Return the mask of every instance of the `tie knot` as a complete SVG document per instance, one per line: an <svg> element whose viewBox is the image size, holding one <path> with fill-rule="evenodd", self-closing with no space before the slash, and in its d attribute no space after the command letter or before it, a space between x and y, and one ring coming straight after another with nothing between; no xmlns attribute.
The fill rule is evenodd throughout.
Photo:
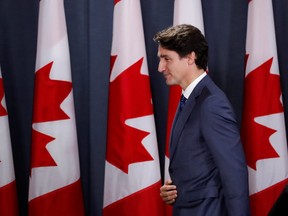
<svg viewBox="0 0 288 216"><path fill-rule="evenodd" d="M186 99L184 95L182 93L180 100L180 110L181 112L183 108L187 99Z"/></svg>

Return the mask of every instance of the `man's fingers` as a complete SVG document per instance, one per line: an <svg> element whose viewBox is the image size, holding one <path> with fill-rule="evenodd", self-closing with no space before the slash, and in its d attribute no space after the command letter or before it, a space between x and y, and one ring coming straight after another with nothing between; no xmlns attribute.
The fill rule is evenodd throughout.
<svg viewBox="0 0 288 216"><path fill-rule="evenodd" d="M175 185L163 185L160 189L160 195L163 201L167 204L172 204L174 203L177 196L177 192L176 187Z"/></svg>
<svg viewBox="0 0 288 216"><path fill-rule="evenodd" d="M169 205L174 203L177 196L177 192L176 187L175 185L172 185L172 181L171 180L167 180L164 185L160 188L160 195L163 201L167 204L169 204Z"/></svg>
<svg viewBox="0 0 288 216"><path fill-rule="evenodd" d="M174 185L165 185L167 184L163 185L160 189L160 192L164 192L172 190L176 190L176 186Z"/></svg>
<svg viewBox="0 0 288 216"><path fill-rule="evenodd" d="M167 192L164 196L164 193L162 196L160 195L165 203L167 204L171 204L175 202L175 200L177 197L177 192L175 191L171 191Z"/></svg>
<svg viewBox="0 0 288 216"><path fill-rule="evenodd" d="M170 179L166 181L165 184L165 185L169 185L172 184L172 180Z"/></svg>

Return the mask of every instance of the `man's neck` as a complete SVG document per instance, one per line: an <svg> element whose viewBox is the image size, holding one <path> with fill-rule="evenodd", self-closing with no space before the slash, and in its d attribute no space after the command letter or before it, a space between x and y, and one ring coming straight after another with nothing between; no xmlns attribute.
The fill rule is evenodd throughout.
<svg viewBox="0 0 288 216"><path fill-rule="evenodd" d="M202 69L198 69L198 68L194 70L193 70L190 75L188 79L186 81L184 85L181 85L181 88L184 90L195 80L204 73L207 73Z"/></svg>

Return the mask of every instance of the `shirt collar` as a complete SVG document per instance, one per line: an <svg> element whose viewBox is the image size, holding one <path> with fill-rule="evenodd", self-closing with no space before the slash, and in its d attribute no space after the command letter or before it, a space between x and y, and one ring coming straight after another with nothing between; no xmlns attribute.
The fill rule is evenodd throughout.
<svg viewBox="0 0 288 216"><path fill-rule="evenodd" d="M182 90L182 93L186 99L188 99L190 95L196 86L207 74L206 72L202 74L198 77L191 83L189 85L185 90Z"/></svg>

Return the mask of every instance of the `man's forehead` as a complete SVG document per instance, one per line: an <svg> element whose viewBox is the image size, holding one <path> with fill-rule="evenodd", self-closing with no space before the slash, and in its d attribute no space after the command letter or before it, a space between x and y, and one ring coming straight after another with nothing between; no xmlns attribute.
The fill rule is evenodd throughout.
<svg viewBox="0 0 288 216"><path fill-rule="evenodd" d="M158 51L158 56L161 57L171 57L176 55L178 54L174 51L163 48L159 46Z"/></svg>

